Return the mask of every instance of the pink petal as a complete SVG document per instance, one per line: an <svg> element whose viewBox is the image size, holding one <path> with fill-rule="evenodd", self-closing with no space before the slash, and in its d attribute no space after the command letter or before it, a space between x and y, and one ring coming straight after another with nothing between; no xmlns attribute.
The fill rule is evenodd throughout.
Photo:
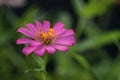
<svg viewBox="0 0 120 80"><path fill-rule="evenodd" d="M36 51L34 51L37 56L43 56L45 52L45 48L42 46L39 47L34 50Z"/></svg>
<svg viewBox="0 0 120 80"><path fill-rule="evenodd" d="M57 31L55 30L54 34L58 36L62 35L66 30L64 28L62 29Z"/></svg>
<svg viewBox="0 0 120 80"><path fill-rule="evenodd" d="M54 43L54 44L58 44L66 46L72 46L76 43L75 42L71 42L60 40L55 42Z"/></svg>
<svg viewBox="0 0 120 80"><path fill-rule="evenodd" d="M28 23L30 24L26 24L26 25L30 31L34 33L36 30L36 29L35 25Z"/></svg>
<svg viewBox="0 0 120 80"><path fill-rule="evenodd" d="M43 22L43 26L46 32L48 32L48 31L50 27L50 22L46 20L44 21Z"/></svg>
<svg viewBox="0 0 120 80"><path fill-rule="evenodd" d="M38 47L36 46L25 46L22 51L25 55L28 55L32 52Z"/></svg>
<svg viewBox="0 0 120 80"><path fill-rule="evenodd" d="M50 46L45 46L45 48L48 52L49 54L53 54L57 51L56 50L54 47Z"/></svg>
<svg viewBox="0 0 120 80"><path fill-rule="evenodd" d="M18 31L19 32L29 37L33 38L33 34L27 29L25 28L19 28Z"/></svg>
<svg viewBox="0 0 120 80"><path fill-rule="evenodd" d="M58 22L54 25L53 29L56 31L58 31L63 28L64 28L64 24L62 22Z"/></svg>
<svg viewBox="0 0 120 80"><path fill-rule="evenodd" d="M18 44L22 44L29 43L33 40L26 38L19 38L16 43Z"/></svg>
<svg viewBox="0 0 120 80"><path fill-rule="evenodd" d="M61 22L57 22L54 26L53 28L56 30L58 30L62 28L64 28L64 24Z"/></svg>
<svg viewBox="0 0 120 80"><path fill-rule="evenodd" d="M19 44L24 44L31 43L31 45L41 45L41 42L40 42L26 38L19 38L16 43Z"/></svg>
<svg viewBox="0 0 120 80"><path fill-rule="evenodd" d="M74 36L69 36L67 37L59 38L53 43L58 44L69 46L73 46L74 45L76 41Z"/></svg>
<svg viewBox="0 0 120 80"><path fill-rule="evenodd" d="M58 50L65 52L69 49L67 48L69 47L60 45L53 44L52 46Z"/></svg>
<svg viewBox="0 0 120 80"><path fill-rule="evenodd" d="M35 23L38 30L40 27L42 27L42 24L38 21L36 19Z"/></svg>
<svg viewBox="0 0 120 80"><path fill-rule="evenodd" d="M74 32L71 28L70 30L66 30L63 34L59 36L60 38L63 37L69 36L73 35L74 37Z"/></svg>
<svg viewBox="0 0 120 80"><path fill-rule="evenodd" d="M57 40L69 41L73 42L77 40L76 39L74 35L70 35L72 36L60 37L58 37Z"/></svg>

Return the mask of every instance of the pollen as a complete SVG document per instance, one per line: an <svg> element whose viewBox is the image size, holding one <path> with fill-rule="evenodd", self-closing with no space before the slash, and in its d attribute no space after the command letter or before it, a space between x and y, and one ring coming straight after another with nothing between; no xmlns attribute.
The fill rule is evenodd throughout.
<svg viewBox="0 0 120 80"><path fill-rule="evenodd" d="M40 40L44 45L48 45L52 43L53 43L56 38L54 34L54 30L55 29L51 28L47 31L49 32L41 31L37 31L35 35L37 40Z"/></svg>
<svg viewBox="0 0 120 80"><path fill-rule="evenodd" d="M49 32L54 32L54 30L55 29L51 28L50 27Z"/></svg>
<svg viewBox="0 0 120 80"><path fill-rule="evenodd" d="M40 36L41 38L46 39L48 36L48 34L46 33L41 33Z"/></svg>

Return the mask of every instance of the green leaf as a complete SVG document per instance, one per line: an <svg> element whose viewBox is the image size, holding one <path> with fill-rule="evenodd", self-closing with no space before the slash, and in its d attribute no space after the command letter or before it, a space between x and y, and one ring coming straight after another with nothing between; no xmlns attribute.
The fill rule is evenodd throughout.
<svg viewBox="0 0 120 80"><path fill-rule="evenodd" d="M73 5L73 7L75 11L78 15L80 18L81 12L84 8L85 4L84 4L83 0L71 0L71 2Z"/></svg>
<svg viewBox="0 0 120 80"><path fill-rule="evenodd" d="M19 21L17 25L22 26L23 26L27 23L33 22L34 20L37 16L38 12L38 8L34 7L36 6L31 6L22 16L20 19L20 23Z"/></svg>
<svg viewBox="0 0 120 80"><path fill-rule="evenodd" d="M55 20L60 21L64 23L66 28L71 28L72 26L72 21L73 23L71 16L68 12L61 12L58 14L58 18Z"/></svg>
<svg viewBox="0 0 120 80"><path fill-rule="evenodd" d="M84 7L85 8L81 10L81 16L88 17L92 17L100 15L107 11L108 8L113 4L113 0L102 0L100 1L96 0L92 0Z"/></svg>
<svg viewBox="0 0 120 80"><path fill-rule="evenodd" d="M82 56L77 54L72 54L73 58L77 60L79 62L82 67L88 70L90 70L90 66L86 59Z"/></svg>
<svg viewBox="0 0 120 80"><path fill-rule="evenodd" d="M40 68L41 69L29 69L25 70L25 74L26 73L30 71L39 71L47 73L46 72L44 69Z"/></svg>
<svg viewBox="0 0 120 80"><path fill-rule="evenodd" d="M93 37L85 40L76 45L76 47L77 51L81 51L79 52L85 51L91 49L97 48L109 43L114 41L120 39L120 31L112 31L114 32L104 33L96 37Z"/></svg>
<svg viewBox="0 0 120 80"><path fill-rule="evenodd" d="M42 57L37 56L33 54L32 55L33 59L37 62L40 67L42 67L43 63L43 61Z"/></svg>

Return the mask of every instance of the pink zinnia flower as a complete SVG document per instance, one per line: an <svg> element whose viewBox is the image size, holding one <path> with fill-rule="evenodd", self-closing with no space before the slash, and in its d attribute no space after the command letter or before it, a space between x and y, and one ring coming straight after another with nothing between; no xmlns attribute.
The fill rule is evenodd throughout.
<svg viewBox="0 0 120 80"><path fill-rule="evenodd" d="M50 22L48 21L44 21L43 24L38 21L35 21L35 25L33 24L26 24L27 28L19 28L18 31L19 32L29 37L30 38L21 38L17 40L17 44L29 44L23 48L23 52L25 55L29 55L32 51L33 52L37 55L39 56L43 56L46 51L50 54L53 54L57 51L55 50L59 50L65 52L68 50L68 46L73 46L76 42L76 41L73 30L71 29L68 30L64 28L64 24L61 22L57 22L52 29L50 26Z"/></svg>

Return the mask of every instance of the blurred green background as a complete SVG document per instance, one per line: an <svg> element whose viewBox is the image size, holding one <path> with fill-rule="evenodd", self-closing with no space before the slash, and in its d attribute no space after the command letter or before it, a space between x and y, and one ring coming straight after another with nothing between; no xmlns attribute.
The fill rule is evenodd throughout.
<svg viewBox="0 0 120 80"><path fill-rule="evenodd" d="M52 25L58 21L62 21L66 26L65 27L69 29L70 28L74 29L77 40L77 42L74 47L70 47L68 52L67 53L63 53L58 51L55 55L49 55L49 59L47 65L47 80L120 80L120 4L119 0L0 0L0 80L41 80L41 75L39 71L32 71L25 73L25 69L30 69L39 68L34 60L31 56L32 55L26 56L22 54L22 49L25 45L16 45L16 41L18 38L24 36L19 33L17 33L17 29L20 27L25 27L26 22L27 23L34 23L34 20L38 20L42 22L44 20L50 20Z"/></svg>

